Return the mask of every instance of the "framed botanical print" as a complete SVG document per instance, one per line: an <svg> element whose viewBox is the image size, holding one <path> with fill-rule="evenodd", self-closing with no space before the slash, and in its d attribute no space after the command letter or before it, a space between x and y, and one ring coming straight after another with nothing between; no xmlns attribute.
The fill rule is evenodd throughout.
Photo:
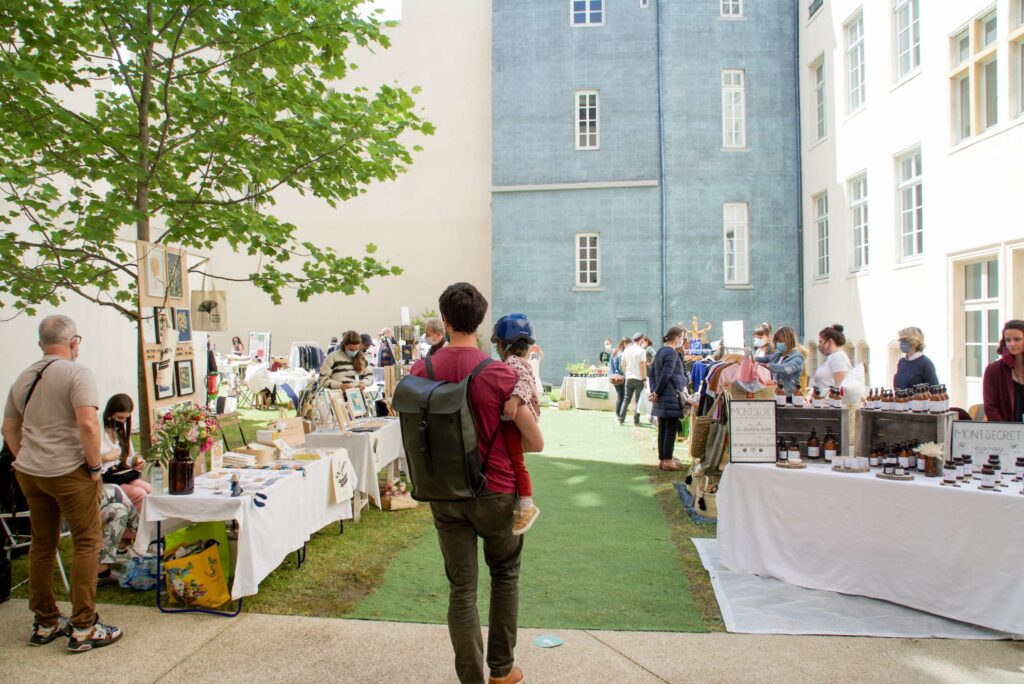
<svg viewBox="0 0 1024 684"><path fill-rule="evenodd" d="M174 361L168 359L155 362L151 364L154 384L154 396L156 400L161 400L170 398L175 396L174 379L171 372Z"/></svg>
<svg viewBox="0 0 1024 684"><path fill-rule="evenodd" d="M194 374L194 366L192 360L175 361L177 388L177 392L179 396L188 396L195 393Z"/></svg>
<svg viewBox="0 0 1024 684"><path fill-rule="evenodd" d="M174 311L174 327L177 329L179 342L192 342L191 312L189 308L176 308Z"/></svg>
<svg viewBox="0 0 1024 684"><path fill-rule="evenodd" d="M167 331L173 331L173 324L171 316L173 310L165 307L152 307L153 312L151 326L156 344L161 344L165 342Z"/></svg>
<svg viewBox="0 0 1024 684"><path fill-rule="evenodd" d="M167 296L170 298L183 298L183 284L182 263L181 254L172 250L168 250L166 254L167 282Z"/></svg>
<svg viewBox="0 0 1024 684"><path fill-rule="evenodd" d="M146 249L145 260L145 266L147 293L149 297L162 298L167 297L167 275L166 254L164 248L150 247Z"/></svg>
<svg viewBox="0 0 1024 684"><path fill-rule="evenodd" d="M362 392L359 388L345 389L345 395L352 418L367 417L367 406Z"/></svg>

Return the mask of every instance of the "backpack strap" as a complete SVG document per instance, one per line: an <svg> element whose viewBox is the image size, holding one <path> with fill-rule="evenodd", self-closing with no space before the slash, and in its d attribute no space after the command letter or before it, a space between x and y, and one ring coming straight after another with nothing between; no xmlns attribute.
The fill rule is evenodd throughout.
<svg viewBox="0 0 1024 684"><path fill-rule="evenodd" d="M481 463L481 473L483 474L486 469L486 465L498 434L501 428L501 421L499 415L499 421L497 426L490 436L489 443L489 447L486 455L482 454ZM494 361L492 357L487 357L478 364L469 375L470 385L472 381L483 369ZM429 364L429 357L427 360Z"/></svg>
<svg viewBox="0 0 1024 684"><path fill-rule="evenodd" d="M427 373L428 379L432 381L436 381L432 364L431 359L428 355L424 360ZM480 366L477 367L479 370ZM474 369L474 374L476 371Z"/></svg>
<svg viewBox="0 0 1024 684"><path fill-rule="evenodd" d="M25 402L21 412L23 418L25 412L37 386L40 381L43 374L47 368L60 359L53 359L43 366L43 368L38 371L32 383L26 396Z"/></svg>

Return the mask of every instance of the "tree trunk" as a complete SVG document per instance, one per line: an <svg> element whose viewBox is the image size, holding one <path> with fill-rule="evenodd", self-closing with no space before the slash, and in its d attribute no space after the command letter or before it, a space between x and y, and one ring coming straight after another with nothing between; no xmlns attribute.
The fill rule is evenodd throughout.
<svg viewBox="0 0 1024 684"><path fill-rule="evenodd" d="M137 222L137 240L149 242L150 238L150 220L148 202L148 180L150 169L149 150L150 136L148 114L152 88L153 44L149 42L144 57L144 69L138 104L139 165L142 172L136 188L136 207L141 214ZM143 327L145 323L139 285L142 279L143 266L140 262L137 289L139 301L138 344L138 380L140 443L142 452L148 451L152 446L152 416L147 387ZM152 2L148 2L146 16L148 36L153 36L153 9Z"/></svg>

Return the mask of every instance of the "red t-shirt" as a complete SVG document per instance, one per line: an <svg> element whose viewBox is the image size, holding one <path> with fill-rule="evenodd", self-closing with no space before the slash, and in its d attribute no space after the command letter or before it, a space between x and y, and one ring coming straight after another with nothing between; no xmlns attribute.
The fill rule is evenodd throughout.
<svg viewBox="0 0 1024 684"><path fill-rule="evenodd" d="M515 493L516 485L511 461L503 432L499 428L503 406L516 384L516 375L505 363L493 362L484 368L470 383L470 399L476 425L481 458L486 457L486 489L498 493ZM435 379L456 383L468 376L478 364L489 356L477 349L466 347L444 347L430 357ZM424 360L419 360L412 368L412 376L428 378ZM495 435L493 445L488 441Z"/></svg>

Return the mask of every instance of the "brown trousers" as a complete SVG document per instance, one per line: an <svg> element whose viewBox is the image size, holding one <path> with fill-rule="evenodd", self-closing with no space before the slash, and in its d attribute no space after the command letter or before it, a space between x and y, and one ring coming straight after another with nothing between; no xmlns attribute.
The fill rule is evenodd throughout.
<svg viewBox="0 0 1024 684"><path fill-rule="evenodd" d="M71 623L82 629L95 623L95 602L99 557L102 541L99 507L99 483L93 480L84 466L66 475L51 478L32 476L17 470L16 475L29 506L32 538L29 553L29 608L33 611L37 623L44 626L56 625L60 615L54 592L53 573L58 548L62 516L67 522L73 539L74 553L69 581L72 606Z"/></svg>
<svg viewBox="0 0 1024 684"><path fill-rule="evenodd" d="M450 587L447 622L455 656L456 673L463 684L480 684L484 682L484 649L477 603L478 565L477 538L483 538L484 557L490 571L491 581L488 640L486 658L491 676L504 677L513 667L517 633L519 596L518 583L523 537L511 535L516 495L484 492L478 499L455 503L431 502L431 508Z"/></svg>

